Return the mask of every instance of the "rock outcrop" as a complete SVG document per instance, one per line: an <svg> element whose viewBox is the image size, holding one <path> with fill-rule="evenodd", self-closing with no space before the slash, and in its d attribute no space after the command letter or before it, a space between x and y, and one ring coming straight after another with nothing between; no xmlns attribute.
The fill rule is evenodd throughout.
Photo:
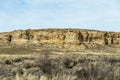
<svg viewBox="0 0 120 80"><path fill-rule="evenodd" d="M0 33L0 46L6 46L4 45L15 46L19 46L21 45L25 47L33 45L36 46L45 46L49 48L49 47L52 48L58 48L75 49L81 49L90 48L94 48L98 46L111 46L109 45L115 46L119 46L120 44L120 33L118 32L107 32L103 31L89 30L72 29L46 29L32 30L28 29L30 30L16 30L12 32Z"/></svg>

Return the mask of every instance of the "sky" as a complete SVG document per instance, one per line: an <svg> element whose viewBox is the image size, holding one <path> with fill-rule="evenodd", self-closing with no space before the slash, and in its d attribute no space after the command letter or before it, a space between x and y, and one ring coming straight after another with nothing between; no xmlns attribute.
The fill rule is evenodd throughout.
<svg viewBox="0 0 120 80"><path fill-rule="evenodd" d="M120 32L120 0L0 0L0 32L6 32L20 29L24 30L25 29L34 29L53 28L70 28L89 29L99 30L108 31L115 31Z"/></svg>

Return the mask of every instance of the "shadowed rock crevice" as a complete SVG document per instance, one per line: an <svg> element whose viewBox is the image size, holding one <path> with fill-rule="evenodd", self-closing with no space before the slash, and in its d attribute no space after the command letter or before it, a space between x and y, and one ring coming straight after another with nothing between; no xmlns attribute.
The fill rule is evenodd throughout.
<svg viewBox="0 0 120 80"><path fill-rule="evenodd" d="M79 44L82 44L83 42L83 36L81 32L79 32L78 35Z"/></svg>
<svg viewBox="0 0 120 80"><path fill-rule="evenodd" d="M11 42L12 40L12 35L9 35L8 37L8 41Z"/></svg>

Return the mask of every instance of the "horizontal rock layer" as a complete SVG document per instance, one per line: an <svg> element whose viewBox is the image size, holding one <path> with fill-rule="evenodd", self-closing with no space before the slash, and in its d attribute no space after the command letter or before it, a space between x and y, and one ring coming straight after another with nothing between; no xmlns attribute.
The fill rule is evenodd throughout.
<svg viewBox="0 0 120 80"><path fill-rule="evenodd" d="M103 31L89 30L72 29L46 29L32 30L28 29L30 30L16 30L11 32L1 33L0 34L0 45L2 46L9 45L16 46L23 45L27 47L28 46L34 45L35 46L45 46L53 48L59 48L78 49L93 48L99 46L97 45L102 46L106 46L104 45L110 46L108 45L119 46L120 44L120 33L118 32L107 32Z"/></svg>

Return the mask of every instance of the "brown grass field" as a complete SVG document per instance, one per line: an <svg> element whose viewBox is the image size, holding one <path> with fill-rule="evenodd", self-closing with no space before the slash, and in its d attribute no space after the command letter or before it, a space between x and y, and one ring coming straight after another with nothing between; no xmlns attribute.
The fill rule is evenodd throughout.
<svg viewBox="0 0 120 80"><path fill-rule="evenodd" d="M71 51L48 50L48 49L43 50L39 49L15 48L0 48L0 80L120 80L120 55L119 48L117 49L107 48L104 50L99 50L97 49L91 50Z"/></svg>

